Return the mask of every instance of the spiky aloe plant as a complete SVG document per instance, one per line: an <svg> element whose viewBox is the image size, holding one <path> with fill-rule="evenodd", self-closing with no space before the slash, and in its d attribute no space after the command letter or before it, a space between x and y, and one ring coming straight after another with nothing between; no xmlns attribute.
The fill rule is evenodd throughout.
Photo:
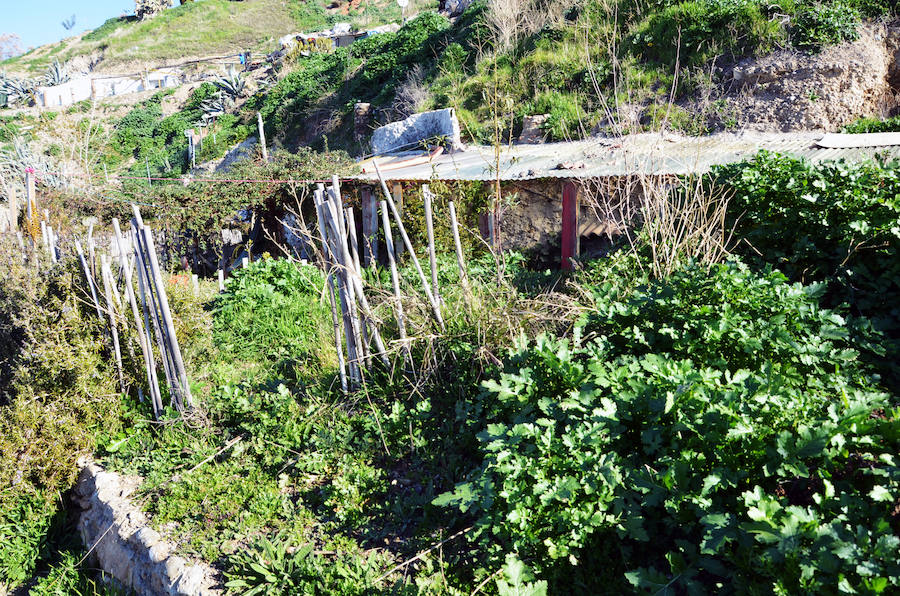
<svg viewBox="0 0 900 596"><path fill-rule="evenodd" d="M36 90L36 85L35 81L27 79L20 79L0 73L0 94L7 95L9 105L31 104L34 100L34 94Z"/></svg>
<svg viewBox="0 0 900 596"><path fill-rule="evenodd" d="M68 71L68 64L61 64L58 59L54 59L53 63L49 67L43 78L43 81L46 86L57 86L69 81L70 77Z"/></svg>
<svg viewBox="0 0 900 596"><path fill-rule="evenodd" d="M202 113L200 122L203 126L207 126L218 117L226 113L227 105L228 101L221 91L215 95L201 102L200 107Z"/></svg>
<svg viewBox="0 0 900 596"><path fill-rule="evenodd" d="M214 82L215 86L231 100L235 100L243 94L247 83L240 73L234 73L227 77L220 77Z"/></svg>

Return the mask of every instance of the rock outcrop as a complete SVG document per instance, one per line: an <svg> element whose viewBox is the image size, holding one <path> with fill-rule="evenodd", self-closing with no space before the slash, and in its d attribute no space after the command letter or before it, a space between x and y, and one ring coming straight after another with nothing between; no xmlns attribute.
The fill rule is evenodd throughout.
<svg viewBox="0 0 900 596"><path fill-rule="evenodd" d="M833 131L863 116L885 116L895 110L898 104L893 82L897 78L895 61L898 50L898 32L894 28L874 24L860 27L860 39L824 49L821 53L812 54L789 51L780 51L761 58L743 60L734 65L728 73L733 87L716 109L720 122L730 120L728 127L773 131L822 130Z"/></svg>

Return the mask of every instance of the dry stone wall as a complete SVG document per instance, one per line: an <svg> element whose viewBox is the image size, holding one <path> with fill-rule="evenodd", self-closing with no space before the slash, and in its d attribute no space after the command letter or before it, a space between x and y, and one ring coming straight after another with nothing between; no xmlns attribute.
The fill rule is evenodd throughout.
<svg viewBox="0 0 900 596"><path fill-rule="evenodd" d="M75 490L75 501L82 510L77 526L84 544L100 568L124 586L131 589L138 595L211 596L223 593L216 589L215 570L204 564L190 561L173 553L173 547L149 526L147 516L131 502L130 497L139 484L137 480L106 471L95 463L84 460Z"/></svg>

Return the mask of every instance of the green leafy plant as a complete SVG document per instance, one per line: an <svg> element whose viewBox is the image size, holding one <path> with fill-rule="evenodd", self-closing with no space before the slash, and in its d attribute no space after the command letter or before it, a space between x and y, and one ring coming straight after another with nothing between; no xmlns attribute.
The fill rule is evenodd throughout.
<svg viewBox="0 0 900 596"><path fill-rule="evenodd" d="M235 356L261 353L265 352L273 362L287 361L319 367L326 363L318 359L322 346L328 345L328 316L323 300L324 278L320 270L313 266L299 265L285 259L263 259L255 262L248 268L235 270L224 293L216 301L216 316L215 339L229 352Z"/></svg>
<svg viewBox="0 0 900 596"><path fill-rule="evenodd" d="M794 45L800 49L816 51L824 46L836 44L846 40L858 40L857 28L860 23L860 15L849 3L841 2L817 2L809 5L802 6L794 17L791 29L791 38Z"/></svg>
<svg viewBox="0 0 900 596"><path fill-rule="evenodd" d="M241 594L245 596L266 595L294 595L342 594L348 596L369 594L373 592L378 566L374 558L365 559L351 554L344 554L330 560L316 553L311 545L296 545L288 536L280 535L271 540L262 538L250 547L230 557L226 586L231 594Z"/></svg>
<svg viewBox="0 0 900 596"><path fill-rule="evenodd" d="M868 358L880 362L879 372L896 387L898 376L896 365L897 343L890 341L900 329L900 259L900 202L900 170L897 163L877 161L859 164L836 162L812 165L801 160L761 152L754 160L717 169L718 181L733 190L729 224L741 240L736 249L748 259L772 264L797 281L821 281L827 284L825 299L827 305L849 304L852 313L866 316L886 336L866 340L862 345ZM863 325L855 333L865 338L869 326Z"/></svg>
<svg viewBox="0 0 900 596"><path fill-rule="evenodd" d="M900 541L890 523L891 505L900 490L900 470L896 462L898 415L856 359L843 318L817 305L821 289L792 285L779 273L756 274L738 263L715 266L709 275L697 267L677 272L668 280L617 287L614 282L596 286L592 311L572 342L543 338L519 348L497 380L486 382L480 400L485 416L480 438L483 463L471 479L434 501L439 505L454 505L476 518L481 548L515 550L560 591L601 572L610 590L708 590L714 585L766 591L835 591L844 584L861 590L884 591L898 582L896 554Z"/></svg>

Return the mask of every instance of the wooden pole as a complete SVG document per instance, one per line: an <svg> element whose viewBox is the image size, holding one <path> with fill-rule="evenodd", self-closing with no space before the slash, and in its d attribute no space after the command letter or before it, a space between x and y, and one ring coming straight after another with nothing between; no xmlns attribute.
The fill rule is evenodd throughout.
<svg viewBox="0 0 900 596"><path fill-rule="evenodd" d="M132 233L136 248L135 252L136 264L143 284L142 297L149 298L148 306L152 315L152 321L157 343L165 374L170 397L170 403L180 410L183 404L179 387L177 369L168 336L168 328L163 319L163 311L157 287L157 280L150 263L150 251L144 233L145 227L139 210L136 205L131 205L134 216L132 223Z"/></svg>
<svg viewBox="0 0 900 596"><path fill-rule="evenodd" d="M43 219L40 221L41 235L42 239L42 243L46 251L49 253L49 243L46 223Z"/></svg>
<svg viewBox="0 0 900 596"><path fill-rule="evenodd" d="M142 261L138 253L139 247L135 232L139 219L133 222L131 235L134 254L134 260L138 277L138 286L141 299L143 318L143 325L137 311L137 306L131 279L131 268L126 259L125 277L133 314L139 334L141 347L144 354L144 359L154 416L157 420L163 409L161 391L160 391L155 359L152 349L152 338L150 334L151 320L149 309L149 300L146 294ZM121 234L118 228L118 220L114 219L113 224L121 240ZM154 328L161 346L159 330L153 318ZM164 366L165 370L168 376L168 367ZM120 253L122 247L120 243Z"/></svg>
<svg viewBox="0 0 900 596"><path fill-rule="evenodd" d="M578 239L578 194L576 184L571 181L565 181L563 185L562 218L561 259L562 270L572 270L574 266L573 259L578 257L579 252Z"/></svg>
<svg viewBox="0 0 900 596"><path fill-rule="evenodd" d="M10 230L16 230L18 222L18 204L15 190L11 189L8 196L8 213Z"/></svg>
<svg viewBox="0 0 900 596"><path fill-rule="evenodd" d="M152 343L149 333L151 322L162 362L171 399L179 399L174 394L176 390L174 386L174 368L164 340L163 328L156 299L153 292L153 286L150 282L150 269L147 263L145 248L139 231L143 226L139 212L135 209L136 216L132 223L132 231L135 249L135 262L138 275L138 284L143 307L147 330L148 346ZM163 409L161 392L158 390L159 400L159 412Z"/></svg>
<svg viewBox="0 0 900 596"><path fill-rule="evenodd" d="M404 206L402 188L401 183L395 182L392 187L393 203L396 207L398 213L401 218L404 212ZM403 255L404 247L402 243L398 246L395 245L395 257L398 258Z"/></svg>
<svg viewBox="0 0 900 596"><path fill-rule="evenodd" d="M156 375L156 367L152 351L152 344L149 334L149 325L145 327L141 319L134 290L131 266L118 219L113 217L114 240L119 252L118 256L124 282L126 297L131 308L139 340L139 344L143 354L152 404L154 409L154 415L158 417L161 406L161 398Z"/></svg>
<svg viewBox="0 0 900 596"><path fill-rule="evenodd" d="M395 302L395 311L401 343L408 366L412 367L412 363L409 344L408 343L399 280L395 257L394 246L390 224L387 202L381 200L382 228L383 226L387 254L390 271Z"/></svg>
<svg viewBox="0 0 900 596"><path fill-rule="evenodd" d="M347 279L347 271L343 261L343 254L336 236L340 226L335 224L335 219L333 206L329 200L325 198L324 184L317 191L318 206L322 211L322 216L325 226L323 230L323 239L332 264L335 270L338 298L343 326L346 349L349 380L349 388L354 390L358 379L358 362L351 318Z"/></svg>
<svg viewBox="0 0 900 596"><path fill-rule="evenodd" d="M146 226L142 230L148 253L148 258L155 281L160 303L162 317L166 327L178 376L180 380L182 394L188 407L194 407L188 379L184 365L182 355L175 331L174 325L155 250L152 233Z"/></svg>
<svg viewBox="0 0 900 596"><path fill-rule="evenodd" d="M33 174L30 170L26 170L26 212L30 228L37 208L35 197L35 187ZM32 232L32 238L34 241L34 229Z"/></svg>
<svg viewBox="0 0 900 596"><path fill-rule="evenodd" d="M328 289L333 323L336 351L338 358L341 385L344 393L348 391L346 368L343 349L340 337L340 325L337 312L335 296L335 284L331 266L332 260L328 246L322 206L321 190L316 190L315 195L315 201L320 236L322 240L323 258L323 266L326 271L326 285Z"/></svg>
<svg viewBox="0 0 900 596"><path fill-rule="evenodd" d="M197 274L192 274L191 279L192 279L193 295L198 298L200 294L199 279Z"/></svg>
<svg viewBox="0 0 900 596"><path fill-rule="evenodd" d="M224 274L223 270L222 269L218 269L217 271L218 283L220 293L225 291Z"/></svg>
<svg viewBox="0 0 900 596"><path fill-rule="evenodd" d="M103 317L93 279L82 249L81 245L78 239L76 237L74 244L86 277L98 317L102 322Z"/></svg>
<svg viewBox="0 0 900 596"><path fill-rule="evenodd" d="M412 260L421 282L424 291L429 302L436 320L443 332L445 328L440 309L426 279L422 269L403 224L398 210L384 180L376 161L372 160L380 181L384 193L392 212L399 231Z"/></svg>
<svg viewBox="0 0 900 596"><path fill-rule="evenodd" d="M366 322L370 325L373 337L380 356L387 367L389 362L384 344L379 331L374 322L375 320L368 302L362 287L362 278L355 272L352 267L343 267L343 271L347 273L348 283L354 284L357 295L360 301L360 305L366 318ZM326 214L332 210L330 223L338 229L336 223L338 219L334 212L335 208L334 203L326 200L323 204ZM350 257L347 249L346 242L343 245L335 248L343 251L342 262L346 263L350 262Z"/></svg>
<svg viewBox="0 0 900 596"><path fill-rule="evenodd" d="M150 171L149 160L148 158L145 158L146 169L148 184L150 186L152 186L151 173Z"/></svg>
<svg viewBox="0 0 900 596"><path fill-rule="evenodd" d="M106 305L113 342L114 351L121 390L124 395L127 391L123 372L121 352L117 327L115 310L111 299L112 289L112 275L106 255L101 255L101 274L104 286L104 293Z"/></svg>
<svg viewBox="0 0 900 596"><path fill-rule="evenodd" d="M351 207L346 207L345 213L352 260L357 275L361 276L362 272L359 255L359 246L357 238L355 217ZM357 324L359 329L361 342L359 345L367 367L370 367L371 363L369 356L369 339L366 325L362 314L356 308Z"/></svg>
<svg viewBox="0 0 900 596"><path fill-rule="evenodd" d="M471 298L471 292L462 249L458 227L457 217L454 202L449 200L449 208L456 255L460 278L464 293L465 302L469 305Z"/></svg>
<svg viewBox="0 0 900 596"><path fill-rule="evenodd" d="M338 244L338 251L343 268L342 272L348 296L350 321L353 332L353 339L356 355L355 364L357 368L357 382L362 383L362 377L360 370L364 357L364 350L361 339L362 335L360 320L357 304L357 291L352 279L356 271L354 261L350 255L348 238L347 223L341 194L339 178L335 174L332 178L332 185L327 191L326 195L333 205L334 211L329 210L330 215L336 214L334 236Z"/></svg>
<svg viewBox="0 0 900 596"><path fill-rule="evenodd" d="M363 245L364 255L363 264L367 267L375 267L378 263L378 205L375 195L370 187L364 187L361 191L361 200L363 224Z"/></svg>
<svg viewBox="0 0 900 596"><path fill-rule="evenodd" d="M262 116L260 112L258 112L257 115L258 124L259 140L262 152L262 157L264 162L268 162L268 154L266 144L266 140L263 121Z"/></svg>
<svg viewBox="0 0 900 596"><path fill-rule="evenodd" d="M429 261L431 272L432 291L437 302L440 306L441 300L439 291L434 234L432 204L433 195L430 191L429 185L425 184L423 188L424 209L425 213L427 232L427 236L429 247Z"/></svg>
<svg viewBox="0 0 900 596"><path fill-rule="evenodd" d="M52 226L48 224L47 227L48 249L51 259L52 263L58 263L58 258L56 248L56 237Z"/></svg>

